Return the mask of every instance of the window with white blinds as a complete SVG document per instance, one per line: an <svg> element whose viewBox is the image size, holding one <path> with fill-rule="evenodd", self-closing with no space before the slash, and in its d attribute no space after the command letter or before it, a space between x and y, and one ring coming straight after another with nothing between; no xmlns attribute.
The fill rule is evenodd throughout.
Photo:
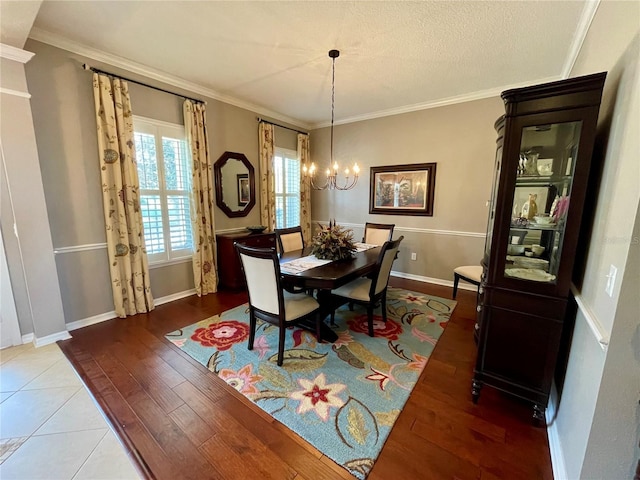
<svg viewBox="0 0 640 480"><path fill-rule="evenodd" d="M191 172L187 145L183 126L134 116L134 122L136 157L140 188L139 193L141 211L143 219L145 241L149 262L156 263L191 256L193 249L193 240L190 215Z"/></svg>
<svg viewBox="0 0 640 480"><path fill-rule="evenodd" d="M275 181L276 221L276 228L287 228L300 225L300 161L296 151L280 148L276 148L274 157Z"/></svg>

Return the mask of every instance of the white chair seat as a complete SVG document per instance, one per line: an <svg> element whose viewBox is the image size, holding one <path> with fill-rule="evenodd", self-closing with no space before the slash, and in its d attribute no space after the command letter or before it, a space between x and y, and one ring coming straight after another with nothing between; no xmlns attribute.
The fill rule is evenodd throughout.
<svg viewBox="0 0 640 480"><path fill-rule="evenodd" d="M460 266L454 269L454 273L465 279L473 281L480 283L483 269L482 266L469 265L467 266Z"/></svg>
<svg viewBox="0 0 640 480"><path fill-rule="evenodd" d="M285 291L283 292L285 313L285 321L289 322L304 316L319 308L319 304L315 299L305 293L292 293Z"/></svg>
<svg viewBox="0 0 640 480"><path fill-rule="evenodd" d="M370 299L369 295L371 286L371 279L362 277L348 283L337 289L332 290L332 294L347 298L368 302Z"/></svg>

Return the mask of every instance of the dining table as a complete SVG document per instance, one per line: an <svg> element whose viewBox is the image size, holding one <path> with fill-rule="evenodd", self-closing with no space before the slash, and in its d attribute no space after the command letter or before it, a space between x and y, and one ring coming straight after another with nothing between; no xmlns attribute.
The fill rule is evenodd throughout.
<svg viewBox="0 0 640 480"><path fill-rule="evenodd" d="M333 261L304 270L295 272L287 271L287 263L311 256L311 246L300 250L290 251L280 255L280 261L282 284L287 289L317 290L317 299L320 306L320 314L323 320L338 306L332 301L331 291L344 285L357 278L368 275L374 271L381 250L381 246L373 246L365 250L355 252L351 258ZM337 338L337 334L323 321L321 325L321 334L324 341L334 342ZM315 323L310 320L300 325L315 332Z"/></svg>

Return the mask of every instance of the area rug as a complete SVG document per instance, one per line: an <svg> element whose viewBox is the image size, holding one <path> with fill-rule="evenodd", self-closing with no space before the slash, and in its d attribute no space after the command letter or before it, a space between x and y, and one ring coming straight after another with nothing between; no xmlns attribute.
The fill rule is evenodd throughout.
<svg viewBox="0 0 640 480"><path fill-rule="evenodd" d="M374 338L368 336L366 310L356 305L353 312L345 306L336 311L336 332L339 338L333 343L317 343L313 333L294 326L287 331L283 367L277 367L278 327L258 321L253 351L247 349L249 326L247 303L238 307L166 335L169 340L260 407L358 478L363 479L368 475L408 397L426 364L456 305L455 301L390 287L387 296L387 322L383 323L379 308L374 315Z"/></svg>

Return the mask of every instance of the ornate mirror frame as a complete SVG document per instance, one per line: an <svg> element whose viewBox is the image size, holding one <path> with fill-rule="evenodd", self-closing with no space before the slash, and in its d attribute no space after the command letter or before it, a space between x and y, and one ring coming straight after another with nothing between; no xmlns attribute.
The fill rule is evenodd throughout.
<svg viewBox="0 0 640 480"><path fill-rule="evenodd" d="M255 179L254 168L243 153L230 152L228 151L222 154L214 164L215 185L216 195L216 204L227 216L232 218L237 217L242 217L247 216L255 204ZM223 194L223 186L222 169L229 160L238 160L248 169L249 199L242 210L232 210L229 205L225 202Z"/></svg>

